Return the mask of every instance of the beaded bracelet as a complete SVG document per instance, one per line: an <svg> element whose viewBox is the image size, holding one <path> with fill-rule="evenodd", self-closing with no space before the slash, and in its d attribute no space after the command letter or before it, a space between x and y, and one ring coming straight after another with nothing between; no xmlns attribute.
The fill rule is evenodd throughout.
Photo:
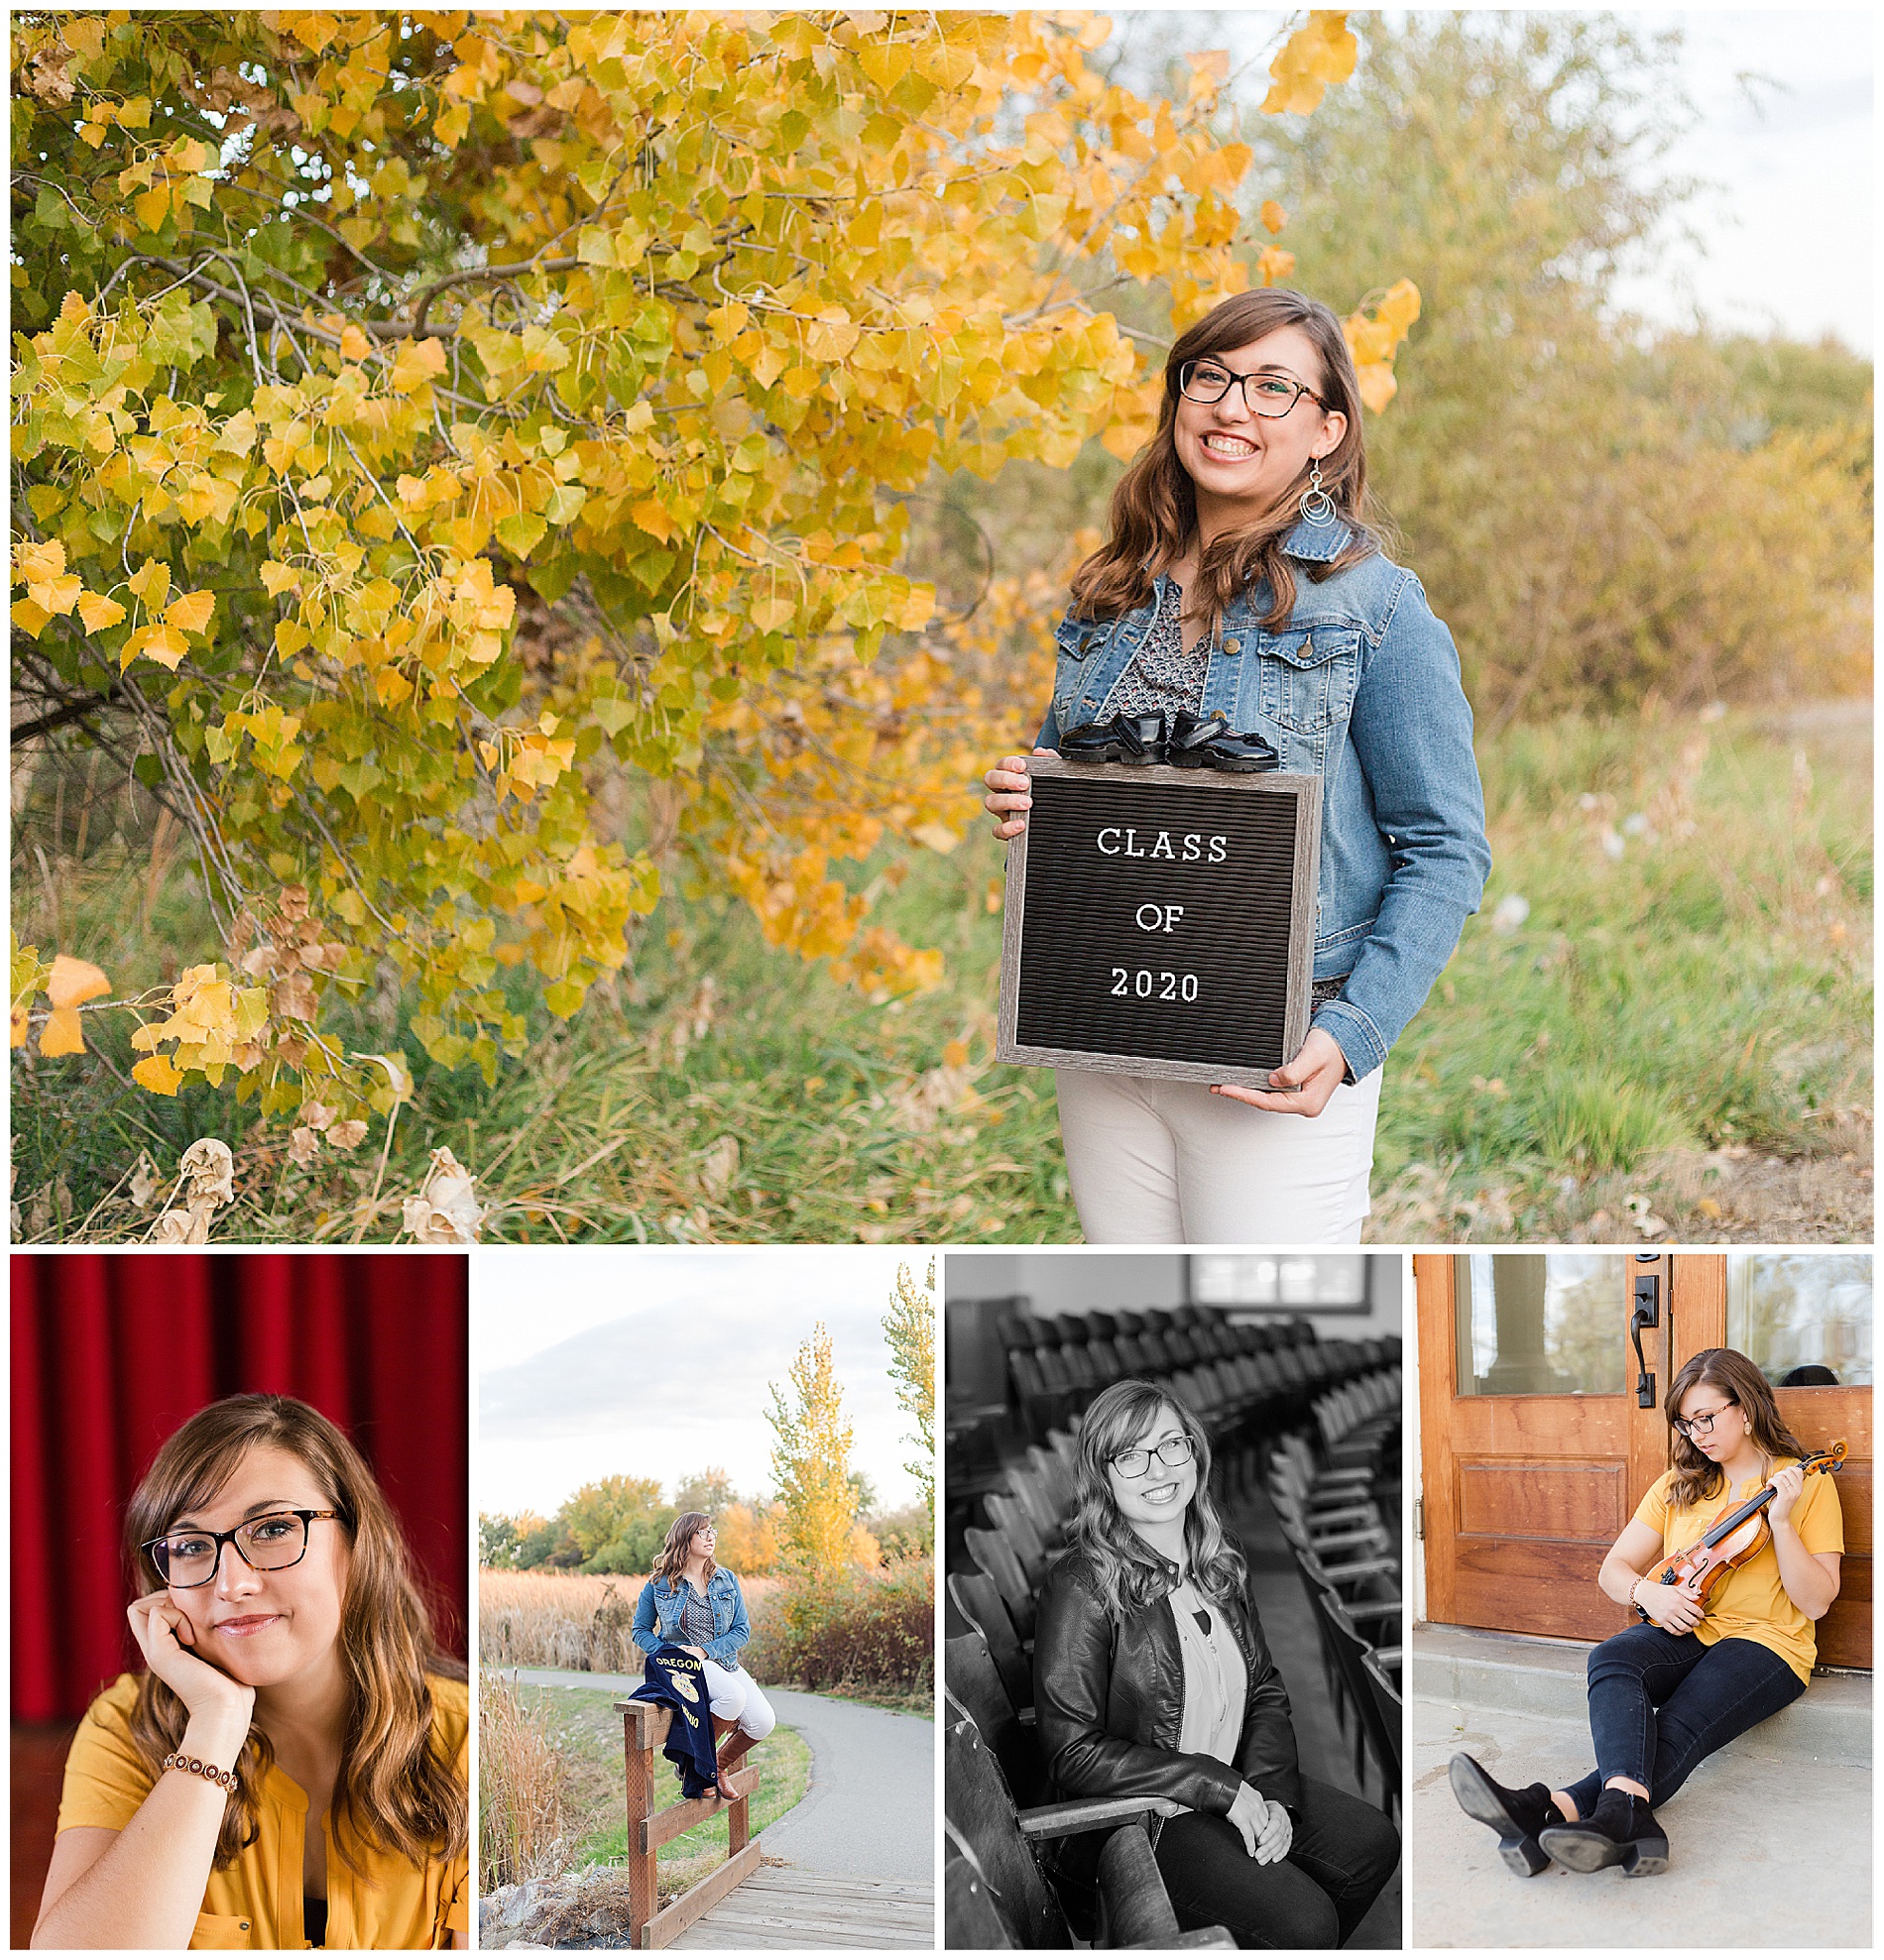
<svg viewBox="0 0 1884 1960"><path fill-rule="evenodd" d="M180 1754L172 1754L164 1759L162 1767L165 1771L176 1769L199 1776L223 1788L227 1793L234 1793L238 1787L238 1781L235 1775L199 1759L185 1757Z"/></svg>

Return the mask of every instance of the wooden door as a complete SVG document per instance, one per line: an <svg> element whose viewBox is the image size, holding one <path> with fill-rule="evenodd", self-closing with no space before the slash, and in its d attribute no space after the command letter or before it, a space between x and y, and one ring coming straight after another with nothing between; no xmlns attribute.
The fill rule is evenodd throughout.
<svg viewBox="0 0 1884 1960"><path fill-rule="evenodd" d="M1595 1587L1596 1567L1649 1484L1667 1467L1667 1433L1660 1406L1671 1376L1695 1351L1728 1343L1729 1258L1721 1254L1468 1254L1416 1257L1427 1616L1437 1622L1589 1640L1600 1639L1634 1620ZM1820 1625L1820 1660L1829 1666L1870 1667L1870 1509L1871 1443L1867 1273L1862 1386L1782 1387L1775 1394L1789 1425L1810 1447L1844 1436L1850 1453L1837 1478L1847 1547L1840 1597ZM1651 1283L1657 1325L1639 1329L1640 1364L1630 1325L1638 1283ZM1736 1346L1746 1341L1744 1310L1735 1319ZM1803 1253L1792 1262L1811 1279Z"/></svg>
<svg viewBox="0 0 1884 1960"><path fill-rule="evenodd" d="M1631 1267L1663 1286L1660 1326L1644 1333L1644 1353L1660 1390L1666 1380L1666 1258L1637 1264L1627 1255L1471 1254L1416 1257L1423 1474L1423 1521L1429 1618L1437 1622L1589 1640L1600 1639L1625 1625L1625 1611L1603 1597L1593 1582L1602 1556L1627 1521L1642 1489L1663 1466L1663 1424L1657 1410L1636 1407L1633 1350L1626 1337ZM1496 1348L1482 1373L1472 1366L1472 1335L1482 1330L1484 1302L1466 1298L1473 1273L1495 1259L1495 1280L1516 1280L1515 1298L1497 1301ZM1559 1313L1552 1342L1542 1286L1569 1270L1574 1259L1583 1281L1570 1316Z"/></svg>

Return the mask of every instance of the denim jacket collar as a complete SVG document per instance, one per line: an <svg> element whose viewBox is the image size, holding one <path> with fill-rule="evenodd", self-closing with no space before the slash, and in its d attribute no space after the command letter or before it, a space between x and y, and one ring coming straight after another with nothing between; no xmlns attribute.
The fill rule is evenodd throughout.
<svg viewBox="0 0 1884 1960"><path fill-rule="evenodd" d="M1293 526L1282 546L1286 555L1311 562L1332 562L1347 546L1354 533L1346 522L1336 519L1317 523L1303 518Z"/></svg>
<svg viewBox="0 0 1884 1960"><path fill-rule="evenodd" d="M1294 525L1283 542L1282 549L1286 555L1311 562L1332 562L1350 542L1354 534L1351 526L1337 519L1317 523L1303 518ZM1148 553L1142 564L1148 567L1154 561Z"/></svg>
<svg viewBox="0 0 1884 1960"><path fill-rule="evenodd" d="M724 1567L716 1567L706 1586L705 1597L710 1600L723 1596L733 1589L735 1582L730 1572ZM657 1577L653 1581L656 1596L663 1599L679 1597L686 1582Z"/></svg>

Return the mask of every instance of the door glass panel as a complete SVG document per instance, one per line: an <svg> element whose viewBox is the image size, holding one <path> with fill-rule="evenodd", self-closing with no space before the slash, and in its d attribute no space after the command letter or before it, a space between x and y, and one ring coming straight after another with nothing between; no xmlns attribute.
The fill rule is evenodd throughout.
<svg viewBox="0 0 1884 1960"><path fill-rule="evenodd" d="M1468 1395L1619 1393L1623 1388L1628 1260L1621 1254L1475 1252L1455 1255L1459 1394Z"/></svg>
<svg viewBox="0 0 1884 1960"><path fill-rule="evenodd" d="M1775 1386L1870 1385L1872 1381L1872 1262L1869 1254L1814 1251L1803 1253L1728 1253L1726 1344L1748 1355Z"/></svg>

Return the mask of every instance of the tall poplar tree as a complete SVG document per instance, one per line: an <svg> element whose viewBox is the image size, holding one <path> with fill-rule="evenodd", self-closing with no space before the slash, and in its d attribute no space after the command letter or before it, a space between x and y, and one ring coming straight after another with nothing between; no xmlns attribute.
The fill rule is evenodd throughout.
<svg viewBox="0 0 1884 1960"><path fill-rule="evenodd" d="M771 1385L773 1406L766 1416L775 1433L771 1469L784 1510L782 1533L786 1563L812 1577L832 1573L850 1563L857 1491L849 1476L853 1430L845 1416L830 1335L821 1322L797 1353L789 1372L789 1396L776 1384Z"/></svg>
<svg viewBox="0 0 1884 1960"><path fill-rule="evenodd" d="M914 1419L918 1454L902 1466L917 1480L929 1511L933 1543L935 1447L934 1435L935 1378L935 1261L930 1260L924 1282L918 1286L908 1265L899 1266L890 1306L882 1326L892 1355L890 1372L899 1406Z"/></svg>

